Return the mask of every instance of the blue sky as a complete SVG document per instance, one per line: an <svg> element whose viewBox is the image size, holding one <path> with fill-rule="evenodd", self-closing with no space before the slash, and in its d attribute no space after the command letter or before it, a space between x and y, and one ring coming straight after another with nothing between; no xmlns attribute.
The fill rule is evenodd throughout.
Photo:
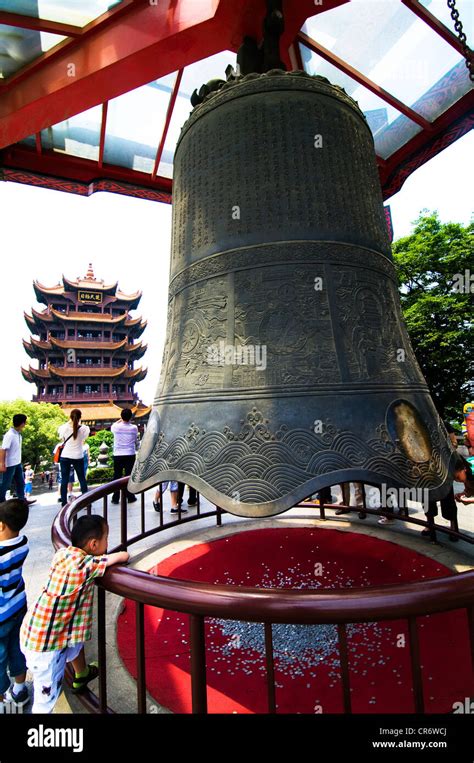
<svg viewBox="0 0 474 763"><path fill-rule="evenodd" d="M2 281L3 359L0 383L0 400L21 397L29 399L36 390L21 377L20 367L29 365L21 340L29 335L22 314L35 304L32 282L35 277L47 286L57 283L63 273L70 278L84 275L89 261L94 264L96 276L108 282L118 280L122 290L129 293L142 288L143 296L139 311L149 322L143 337L150 347L141 362L149 368L148 378L136 387L144 402L151 403L158 379L166 326L166 308L170 242L171 206L105 193L98 193L88 198L11 183L0 183L3 276ZM474 150L474 137L471 132L415 172L389 201L392 211L395 239L408 235L416 218L423 209L438 210L442 220L468 223L473 213L472 190L470 183Z"/></svg>

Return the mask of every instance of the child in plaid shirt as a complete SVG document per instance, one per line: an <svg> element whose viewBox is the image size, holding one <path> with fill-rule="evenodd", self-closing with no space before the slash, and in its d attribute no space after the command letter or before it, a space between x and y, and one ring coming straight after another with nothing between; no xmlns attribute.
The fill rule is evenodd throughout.
<svg viewBox="0 0 474 763"><path fill-rule="evenodd" d="M103 517L96 515L80 517L71 531L71 545L61 549L55 554L47 583L31 611L23 621L20 636L21 648L26 658L27 664L33 675L34 695L33 713L51 713L59 696L67 662L72 662L75 673L73 691L78 692L84 689L87 683L98 676L98 667L94 663L86 665L83 643L91 638L92 623L93 581L104 574L107 567L117 563L126 563L130 557L126 551L106 555L108 536L108 525Z"/></svg>

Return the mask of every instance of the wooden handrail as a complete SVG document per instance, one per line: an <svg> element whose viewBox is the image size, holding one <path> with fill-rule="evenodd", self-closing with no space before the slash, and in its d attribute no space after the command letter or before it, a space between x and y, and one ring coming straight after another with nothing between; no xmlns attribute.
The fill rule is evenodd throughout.
<svg viewBox="0 0 474 763"><path fill-rule="evenodd" d="M96 583L106 590L144 604L196 615L260 622L309 624L366 622L420 616L474 605L474 571L428 580L370 588L319 590L315 591L216 585L156 576L120 565L109 569ZM126 486L129 478L125 477L92 490L59 512L53 524L52 537L55 548L69 543L69 524L75 514L100 498Z"/></svg>

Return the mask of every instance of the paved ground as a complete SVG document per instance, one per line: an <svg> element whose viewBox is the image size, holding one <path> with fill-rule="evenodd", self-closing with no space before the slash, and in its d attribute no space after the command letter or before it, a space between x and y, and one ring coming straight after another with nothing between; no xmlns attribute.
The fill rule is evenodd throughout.
<svg viewBox="0 0 474 763"><path fill-rule="evenodd" d="M145 570L162 558L190 543L201 541L232 530L232 525L243 523L248 527L271 523L301 521L302 509L295 509L276 519L248 521L225 515L223 529L215 528L215 519L210 519L165 531L132 547L133 565ZM30 516L26 531L30 545L30 553L24 567L24 573L29 603L36 598L45 582L53 553L50 534L52 522L59 509L56 492L34 490L37 503L30 508ZM380 527L373 516L362 522L356 515L335 517L332 510L327 510L328 526L336 526L343 529L389 537L391 532L396 532L398 541L404 543L430 555L434 553L440 560L459 571L470 568L474 563L474 547L464 543L452 544L443 538L441 546L434 548L429 542L420 539L419 530L406 527L400 521L390 527ZM108 640L110 656L108 674L112 672L115 678L115 694L125 712L134 712L135 702L135 684L123 668L115 648L115 620L121 604L119 597L108 595L108 619L109 627ZM459 504L459 524L461 529L474 534L474 507L466 507ZM110 540L111 547L119 543L119 506L109 506ZM57 712L85 712L74 696L67 692L62 697L56 708ZM152 507L153 491L146 493L145 521L147 530L159 524L159 516ZM140 528L140 500L128 507L129 532L138 533ZM164 504L167 522L171 519L169 512L169 492L166 492ZM424 519L420 508L412 505L409 513ZM203 500L201 506L203 511L212 506ZM102 513L102 500L95 505L98 512ZM447 526L447 522L438 516L437 523ZM333 489L333 494L339 497L338 489ZM162 712L161 708L151 712ZM319 521L311 518L311 523Z"/></svg>

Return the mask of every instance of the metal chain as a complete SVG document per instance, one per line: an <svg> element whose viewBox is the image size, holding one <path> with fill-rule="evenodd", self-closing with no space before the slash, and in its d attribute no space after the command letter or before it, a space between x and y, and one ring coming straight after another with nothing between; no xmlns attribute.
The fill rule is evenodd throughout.
<svg viewBox="0 0 474 763"><path fill-rule="evenodd" d="M470 81L474 81L474 64L473 57L467 42L466 35L463 30L463 25L459 18L459 12L456 7L456 0L447 0L447 4L450 10L452 19L454 23L455 30L462 47L466 66L469 72Z"/></svg>

